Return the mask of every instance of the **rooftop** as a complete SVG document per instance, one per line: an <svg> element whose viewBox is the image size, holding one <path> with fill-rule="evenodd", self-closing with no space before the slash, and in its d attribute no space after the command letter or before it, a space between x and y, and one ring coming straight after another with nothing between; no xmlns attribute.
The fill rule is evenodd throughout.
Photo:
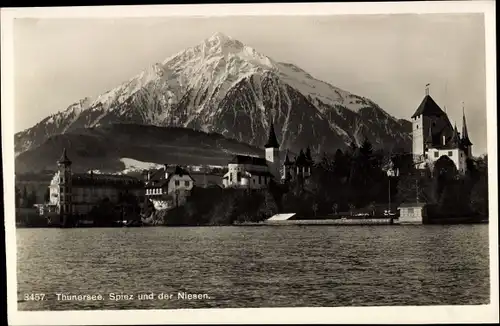
<svg viewBox="0 0 500 326"><path fill-rule="evenodd" d="M237 155L233 157L233 159L228 163L233 164L243 164L261 166L267 166L267 162L265 158L243 155Z"/></svg>
<svg viewBox="0 0 500 326"><path fill-rule="evenodd" d="M446 114L438 105L432 98L430 95L426 95L419 106L415 112L412 116L412 118L414 118L420 115L429 116L439 116L446 115Z"/></svg>
<svg viewBox="0 0 500 326"><path fill-rule="evenodd" d="M136 178L130 176L109 174L83 173L74 173L72 176L72 186L87 186L85 185L93 186L129 186L133 187L138 186L142 186L142 182Z"/></svg>

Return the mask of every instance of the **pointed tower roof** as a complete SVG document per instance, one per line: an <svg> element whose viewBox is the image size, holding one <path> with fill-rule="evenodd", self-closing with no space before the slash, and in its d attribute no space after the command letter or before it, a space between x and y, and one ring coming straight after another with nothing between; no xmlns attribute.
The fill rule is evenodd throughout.
<svg viewBox="0 0 500 326"><path fill-rule="evenodd" d="M267 148L279 148L279 146L276 135L274 129L274 125L272 121L270 127L269 131L268 140L264 147Z"/></svg>
<svg viewBox="0 0 500 326"><path fill-rule="evenodd" d="M284 165L287 166L292 165L292 163L289 158L289 152L287 149L285 158L284 163Z"/></svg>
<svg viewBox="0 0 500 326"><path fill-rule="evenodd" d="M414 118L420 115L429 116L439 116L446 115L446 114L438 105L432 98L430 95L426 95L419 106L415 112L412 116L412 118Z"/></svg>
<svg viewBox="0 0 500 326"><path fill-rule="evenodd" d="M469 138L468 133L466 122L466 120L464 108L463 109L463 117L462 134L462 144L467 146L471 146L472 144Z"/></svg>
<svg viewBox="0 0 500 326"><path fill-rule="evenodd" d="M458 130L456 124L455 124L452 137L450 140L450 146L451 146L455 147L460 145L460 140Z"/></svg>
<svg viewBox="0 0 500 326"><path fill-rule="evenodd" d="M312 161L312 156L310 146L308 146L306 150L305 155L308 161Z"/></svg>
<svg viewBox="0 0 500 326"><path fill-rule="evenodd" d="M71 165L72 163L67 156L67 152L65 147L63 150L63 152L60 158L57 162L59 164Z"/></svg>
<svg viewBox="0 0 500 326"><path fill-rule="evenodd" d="M304 153L305 152L301 149L299 154L297 158L296 159L295 164L298 166L306 166L308 163L306 156Z"/></svg>

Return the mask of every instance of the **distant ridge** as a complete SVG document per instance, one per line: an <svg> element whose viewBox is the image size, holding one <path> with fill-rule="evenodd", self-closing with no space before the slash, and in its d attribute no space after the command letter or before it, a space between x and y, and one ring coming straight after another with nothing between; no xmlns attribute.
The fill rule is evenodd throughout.
<svg viewBox="0 0 500 326"><path fill-rule="evenodd" d="M73 170L81 172L91 170L98 170L102 172L116 173L125 170L124 158L159 164L206 165L227 165L227 163L234 154L262 155L263 150L214 133L207 133L190 129L175 127L161 127L132 124L113 124L97 127L76 129L69 132L51 137L44 143L17 156L15 162L16 173L39 172L45 170L54 170L63 148L69 148L67 153L73 164Z"/></svg>

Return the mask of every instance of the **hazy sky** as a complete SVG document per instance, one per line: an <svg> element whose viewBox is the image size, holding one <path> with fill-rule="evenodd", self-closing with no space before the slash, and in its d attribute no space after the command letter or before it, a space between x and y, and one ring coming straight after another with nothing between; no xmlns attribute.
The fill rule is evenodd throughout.
<svg viewBox="0 0 500 326"><path fill-rule="evenodd" d="M390 15L258 17L168 18L75 19L16 19L14 26L15 118L15 130L20 131L32 126L51 113L63 110L71 104L86 96L95 97L136 75L143 69L203 40L216 32L221 32L235 38L277 61L294 63L315 77L356 94L370 98L391 114L399 118L409 119L423 98L425 83L431 83L431 95L441 107L446 106L450 118L461 130L462 100L465 104L469 130L475 154L486 153L486 99L484 22L482 14L431 14L413 15Z"/></svg>

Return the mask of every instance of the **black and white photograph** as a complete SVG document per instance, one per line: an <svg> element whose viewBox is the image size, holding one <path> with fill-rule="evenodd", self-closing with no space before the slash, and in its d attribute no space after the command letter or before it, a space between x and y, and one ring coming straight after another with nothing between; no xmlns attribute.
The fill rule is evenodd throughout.
<svg viewBox="0 0 500 326"><path fill-rule="evenodd" d="M287 316L300 315L299 321L364 322L498 322L498 211L497 207L495 2L491 1L454 2L374 3L364 9L355 4L294 4L43 8L2 9L2 122L9 321L18 324L40 324L46 313L51 324L139 323L165 311L182 323L211 321L210 312L216 321L287 321ZM139 321L125 317L132 311L147 319ZM120 311L121 315L102 319L111 311ZM296 308L328 308L317 312ZM223 318L225 309L237 315ZM58 319L58 312L73 319ZM235 319L241 311L247 319Z"/></svg>

